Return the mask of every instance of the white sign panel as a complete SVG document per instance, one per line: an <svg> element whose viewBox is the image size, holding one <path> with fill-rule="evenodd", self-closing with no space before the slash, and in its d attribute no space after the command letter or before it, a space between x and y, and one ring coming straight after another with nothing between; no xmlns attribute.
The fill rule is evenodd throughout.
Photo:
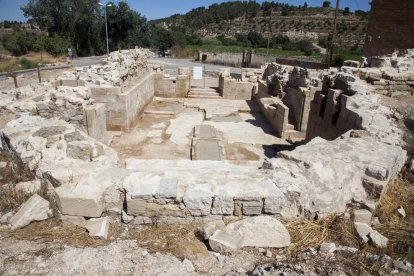
<svg viewBox="0 0 414 276"><path fill-rule="evenodd" d="M203 78L203 67L193 67L193 79L196 80L202 80Z"/></svg>

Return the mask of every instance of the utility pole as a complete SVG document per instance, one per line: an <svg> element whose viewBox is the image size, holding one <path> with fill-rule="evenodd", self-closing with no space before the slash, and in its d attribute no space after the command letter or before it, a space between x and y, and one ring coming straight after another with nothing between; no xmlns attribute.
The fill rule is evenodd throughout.
<svg viewBox="0 0 414 276"><path fill-rule="evenodd" d="M334 47L336 40L336 32L337 20L339 8L339 4L340 0L337 0L336 5L334 20L334 24L332 32L332 36L331 43L329 51L328 63L328 67L330 67L332 64L333 55Z"/></svg>
<svg viewBox="0 0 414 276"><path fill-rule="evenodd" d="M113 4L108 4L103 8L105 8L104 12L105 14L105 18L106 34L106 41L107 53L109 57L109 47L108 30L107 13L107 7L111 7L112 5ZM105 6L101 3L98 3L98 5L103 6Z"/></svg>

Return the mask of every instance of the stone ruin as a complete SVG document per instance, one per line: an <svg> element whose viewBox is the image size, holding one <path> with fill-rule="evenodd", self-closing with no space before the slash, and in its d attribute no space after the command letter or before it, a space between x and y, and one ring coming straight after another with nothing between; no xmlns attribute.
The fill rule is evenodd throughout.
<svg viewBox="0 0 414 276"><path fill-rule="evenodd" d="M379 95L385 90L392 96L398 91L412 92L414 77L412 52L404 57L370 59L371 67L361 68L345 66L338 71L316 71L268 63L261 69L246 70L238 79L232 77L226 68L220 73L217 90L193 90L190 68L180 68L177 75L165 75L162 64L148 64L149 51L140 49L112 52L103 65L89 66L65 73L56 80L19 89L20 96L17 100L13 89L2 94L0 113L15 115L15 119L9 122L0 130L1 148L18 156L36 175L56 201L62 220L75 222L83 225L100 223L107 226L107 217L115 217L126 223L143 224L171 224L263 215L282 219L321 218L330 214L344 212L350 203L359 203L372 211L388 186L396 177L408 157L402 147L401 133L393 120L393 111L381 104ZM265 149L265 145L275 143L276 139L292 150L273 150L271 156L261 153L257 159L237 158L248 149ZM253 132L247 124L257 116L263 116L273 135ZM131 135L138 139L144 132L144 137L130 147L128 155L121 138ZM147 143L152 143L152 158L142 153L130 154ZM230 158L230 152L235 145L245 147ZM155 119L168 117L170 121L158 123ZM152 120L150 127L144 127Z"/></svg>

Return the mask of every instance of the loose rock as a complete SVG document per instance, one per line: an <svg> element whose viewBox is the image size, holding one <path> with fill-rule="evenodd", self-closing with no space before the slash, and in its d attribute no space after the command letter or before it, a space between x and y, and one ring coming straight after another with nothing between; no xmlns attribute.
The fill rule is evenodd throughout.
<svg viewBox="0 0 414 276"><path fill-rule="evenodd" d="M49 207L49 202L41 197L37 194L35 194L22 205L17 213L10 219L11 229L12 231L17 229L22 228L28 225L34 221L40 221L48 219L51 215L51 211Z"/></svg>
<svg viewBox="0 0 414 276"><path fill-rule="evenodd" d="M87 221L86 226L87 230L89 231L89 235L95 237L101 238L106 240L107 238L108 240L109 224L109 220L108 216L103 218L91 219Z"/></svg>

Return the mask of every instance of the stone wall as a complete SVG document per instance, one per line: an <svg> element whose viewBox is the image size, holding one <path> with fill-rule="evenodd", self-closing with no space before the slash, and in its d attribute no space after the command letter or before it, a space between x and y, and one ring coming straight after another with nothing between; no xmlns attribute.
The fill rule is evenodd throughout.
<svg viewBox="0 0 414 276"><path fill-rule="evenodd" d="M96 103L106 103L107 121L107 130L129 130L134 124L139 114L143 112L144 108L151 102L154 96L154 74L148 74L147 76L140 80L140 82L125 92L121 92L120 87L91 87L91 94Z"/></svg>
<svg viewBox="0 0 414 276"><path fill-rule="evenodd" d="M221 75L219 78L219 89L220 93L224 99L241 100L251 100L256 92L257 90L257 83L241 81L228 77Z"/></svg>
<svg viewBox="0 0 414 276"><path fill-rule="evenodd" d="M316 137L321 137L328 140L333 140L342 134L352 129L361 129L361 120L358 115L347 109L348 100L348 96L344 95L340 90L329 89L327 95L320 91L316 93L311 105L309 116L309 120L306 135L306 140L309 141Z"/></svg>
<svg viewBox="0 0 414 276"><path fill-rule="evenodd" d="M169 77L168 75L167 77L163 74L155 74L154 83L154 90L155 96L159 97L168 98L182 98L186 97L188 92L190 88L190 79L188 75L182 75Z"/></svg>
<svg viewBox="0 0 414 276"><path fill-rule="evenodd" d="M414 48L414 1L410 0L373 0L367 34L363 53L366 56L375 56L389 54L395 49L407 49Z"/></svg>
<svg viewBox="0 0 414 276"><path fill-rule="evenodd" d="M288 120L289 108L285 106L282 102L276 102L270 98L263 98L259 100L259 105L261 109L262 113L270 124L278 137L283 137L288 125Z"/></svg>

